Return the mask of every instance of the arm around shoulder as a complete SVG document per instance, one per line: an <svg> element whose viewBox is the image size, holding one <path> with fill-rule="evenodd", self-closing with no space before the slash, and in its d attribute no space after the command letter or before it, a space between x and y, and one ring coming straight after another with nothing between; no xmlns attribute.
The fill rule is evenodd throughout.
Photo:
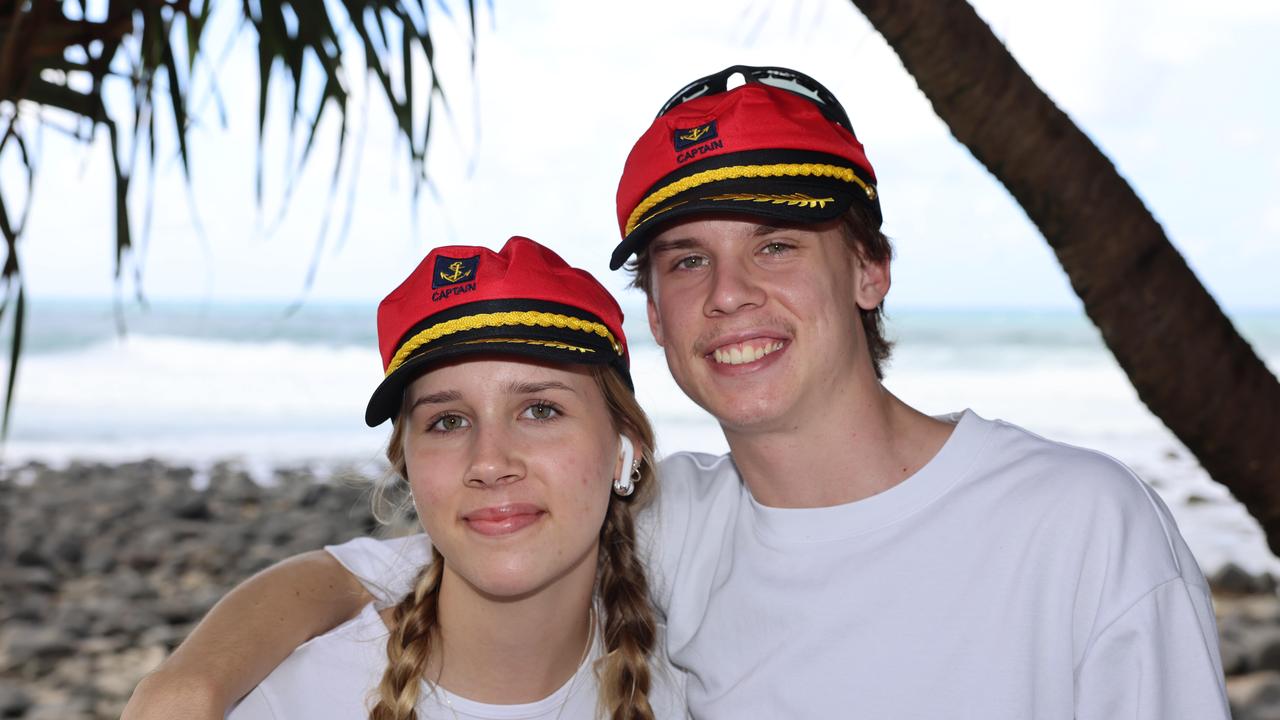
<svg viewBox="0 0 1280 720"><path fill-rule="evenodd" d="M311 551L277 563L238 585L215 605L174 653L139 683L124 712L121 720L144 720L176 717L221 719L235 702L248 693L300 644L348 620L373 599L358 582L335 558L323 551Z"/></svg>

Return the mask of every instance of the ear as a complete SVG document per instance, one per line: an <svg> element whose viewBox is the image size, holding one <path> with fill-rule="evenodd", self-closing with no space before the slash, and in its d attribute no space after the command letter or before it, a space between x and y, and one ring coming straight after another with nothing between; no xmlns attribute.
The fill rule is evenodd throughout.
<svg viewBox="0 0 1280 720"><path fill-rule="evenodd" d="M859 259L855 260L857 265L857 284L855 290L855 299L859 307L865 310L870 310L879 306L888 292L891 284L890 261L886 260L879 262L869 262Z"/></svg>
<svg viewBox="0 0 1280 720"><path fill-rule="evenodd" d="M656 344L660 347L664 347L664 338L661 317L652 294L648 294L646 305L649 326L653 337Z"/></svg>

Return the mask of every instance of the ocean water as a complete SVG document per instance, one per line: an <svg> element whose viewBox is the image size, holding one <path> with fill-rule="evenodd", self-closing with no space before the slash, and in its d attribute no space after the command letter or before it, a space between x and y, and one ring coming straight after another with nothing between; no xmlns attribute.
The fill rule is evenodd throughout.
<svg viewBox="0 0 1280 720"><path fill-rule="evenodd" d="M205 467L222 459L239 462L266 479L275 465L343 466L379 473L387 429L368 429L363 422L364 403L382 376L374 329L375 303L308 303L291 313L282 305L163 303L142 308L133 303L31 300L10 432L0 462L13 467L32 459L58 465L78 459L116 461L153 457ZM934 415L970 408L985 417L1006 419L1052 439L1102 450L1128 464L1166 499L1202 565L1211 570L1230 559L1251 570L1280 572L1280 562L1268 552L1258 527L1224 488L1212 482L1181 444L1145 409L1088 320L1076 312L905 310L890 313L888 330L897 343L885 385L909 404ZM657 427L660 452L693 449L720 453L728 449L715 421L681 394L667 372L661 349L652 344L637 297L624 300L637 392ZM1274 372L1280 370L1280 312L1255 312L1232 318ZM5 356L0 369L7 377L8 317L0 337Z"/></svg>

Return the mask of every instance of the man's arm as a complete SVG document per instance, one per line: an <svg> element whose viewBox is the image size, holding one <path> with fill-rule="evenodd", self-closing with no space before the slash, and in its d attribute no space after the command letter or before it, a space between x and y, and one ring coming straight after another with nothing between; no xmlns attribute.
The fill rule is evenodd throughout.
<svg viewBox="0 0 1280 720"><path fill-rule="evenodd" d="M354 576L327 552L317 550L292 557L264 570L234 588L213 607L181 645L165 661L138 684L125 710L121 720L144 720L179 717L220 720L235 702L248 693L299 645L353 617L373 599Z"/></svg>

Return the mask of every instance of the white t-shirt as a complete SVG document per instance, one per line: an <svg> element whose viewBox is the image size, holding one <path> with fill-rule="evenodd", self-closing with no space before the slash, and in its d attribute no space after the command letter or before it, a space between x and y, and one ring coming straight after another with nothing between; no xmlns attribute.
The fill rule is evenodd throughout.
<svg viewBox="0 0 1280 720"><path fill-rule="evenodd" d="M1161 500L1127 468L1105 455L1045 440L1018 427L965 412L942 450L919 472L883 493L846 505L807 510L762 507L743 485L730 457L680 453L662 462L659 500L644 522L653 542L647 557L655 603L666 614L668 655L674 665L687 671L690 714L702 718L851 718L1015 720L1215 720L1229 717L1208 586ZM402 595L413 575L399 566L426 546L422 540L356 541L328 549L375 594L387 599Z"/></svg>
<svg viewBox="0 0 1280 720"><path fill-rule="evenodd" d="M229 713L228 720L354 720L368 717L374 692L385 670L388 630L371 603L354 619L302 645ZM592 664L602 656L603 648L598 630L588 655L573 677L551 695L530 704L498 705L473 701L423 682L416 711L420 720L589 720L596 718L598 692ZM684 717L683 678L656 672L650 699L659 717Z"/></svg>

